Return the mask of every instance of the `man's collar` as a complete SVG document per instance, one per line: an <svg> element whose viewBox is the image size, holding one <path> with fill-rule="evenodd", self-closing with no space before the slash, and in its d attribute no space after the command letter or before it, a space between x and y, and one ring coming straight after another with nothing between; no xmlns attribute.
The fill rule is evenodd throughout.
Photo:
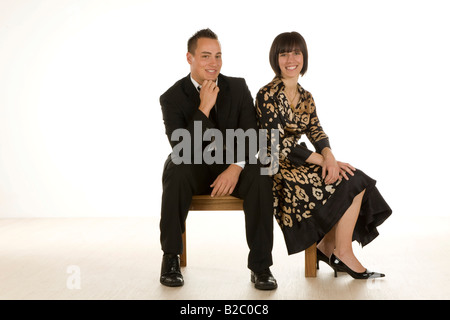
<svg viewBox="0 0 450 320"><path fill-rule="evenodd" d="M197 82L192 76L192 74L190 74L190 78L195 88L198 90L199 86L201 88L202 85ZM216 80L216 85L218 85L218 77Z"/></svg>

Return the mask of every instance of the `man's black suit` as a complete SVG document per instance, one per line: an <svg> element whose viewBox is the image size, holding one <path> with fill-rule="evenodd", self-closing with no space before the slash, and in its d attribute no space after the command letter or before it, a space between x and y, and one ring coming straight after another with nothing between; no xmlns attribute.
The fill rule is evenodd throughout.
<svg viewBox="0 0 450 320"><path fill-rule="evenodd" d="M178 142L170 140L175 129L187 129L194 140L194 121L200 121L202 126L202 133L209 128L218 128L222 133L225 141L225 129L257 129L257 120L252 98L244 79L228 77L219 74L218 81L219 91L215 106L216 114L215 119L210 119L198 109L200 102L199 92L194 86L189 75L177 82L160 97L164 123L170 144L173 148ZM209 194L213 190L209 187L219 174L225 170L229 164L173 164L170 154L164 165L162 202L160 228L162 251L169 254L182 254L182 237L184 226L193 194ZM248 267L255 272L268 268L272 265L273 228L273 207L272 184L270 177L260 174L260 166L256 164L251 164L247 161L235 189L231 195L244 199L244 207L247 242L250 249L248 260ZM201 149L194 152L202 152Z"/></svg>

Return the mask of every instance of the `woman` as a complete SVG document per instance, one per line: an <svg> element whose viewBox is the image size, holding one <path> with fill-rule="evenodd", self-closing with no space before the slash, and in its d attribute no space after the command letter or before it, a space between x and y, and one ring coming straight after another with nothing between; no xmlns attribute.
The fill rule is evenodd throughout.
<svg viewBox="0 0 450 320"><path fill-rule="evenodd" d="M375 186L376 181L347 163L336 161L331 150L328 138L320 124L312 95L298 84L298 78L307 71L308 63L307 46L302 36L296 32L279 34L275 39L270 50L270 63L276 75L272 82L261 88L257 95L256 106L261 129L279 129L279 150L275 150L279 159L279 171L273 174L274 213L283 233L289 254L300 252L317 242L317 257L331 266L334 270L336 277L338 271L346 272L356 279L383 277L384 274L368 271L355 256L352 249L352 241L356 240L363 246L372 241L378 234L376 227L389 217L392 211ZM299 145L298 141L304 133L315 148L316 152L308 150L305 144Z"/></svg>

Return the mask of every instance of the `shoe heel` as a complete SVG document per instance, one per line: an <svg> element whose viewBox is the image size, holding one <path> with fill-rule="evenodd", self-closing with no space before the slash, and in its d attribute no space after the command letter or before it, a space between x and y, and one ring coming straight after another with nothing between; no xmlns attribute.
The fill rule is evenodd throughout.
<svg viewBox="0 0 450 320"><path fill-rule="evenodd" d="M335 273L335 277L337 277L337 272L339 268L339 271L345 272L351 276L355 279L371 279L375 278L384 277L385 275L381 273L368 271L367 269L363 272L356 272L351 269L341 261L333 254L330 258L330 263L333 268Z"/></svg>
<svg viewBox="0 0 450 320"><path fill-rule="evenodd" d="M319 260L317 260L316 263L316 269L319 270Z"/></svg>

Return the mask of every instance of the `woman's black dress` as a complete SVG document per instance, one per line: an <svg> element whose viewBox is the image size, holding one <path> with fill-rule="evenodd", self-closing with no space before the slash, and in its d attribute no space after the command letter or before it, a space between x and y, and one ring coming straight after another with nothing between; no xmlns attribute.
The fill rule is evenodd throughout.
<svg viewBox="0 0 450 320"><path fill-rule="evenodd" d="M304 162L313 153L303 145L297 144L300 138L304 133L319 154L323 148L330 146L329 141L320 124L312 95L299 85L300 101L294 108L290 106L284 92L284 83L277 78L260 90L257 95L256 104L260 127L264 129L279 129L279 150L269 150L278 154L279 163L279 170L273 174L274 212L276 219L282 230L289 254L300 252L317 242L332 229L352 203L355 196L365 190L359 215L352 238L364 246L378 236L377 227L391 215L392 211L375 186L376 182L360 170L354 171L354 176L350 176L348 181L344 179L333 184L326 185L321 177L321 166Z"/></svg>

